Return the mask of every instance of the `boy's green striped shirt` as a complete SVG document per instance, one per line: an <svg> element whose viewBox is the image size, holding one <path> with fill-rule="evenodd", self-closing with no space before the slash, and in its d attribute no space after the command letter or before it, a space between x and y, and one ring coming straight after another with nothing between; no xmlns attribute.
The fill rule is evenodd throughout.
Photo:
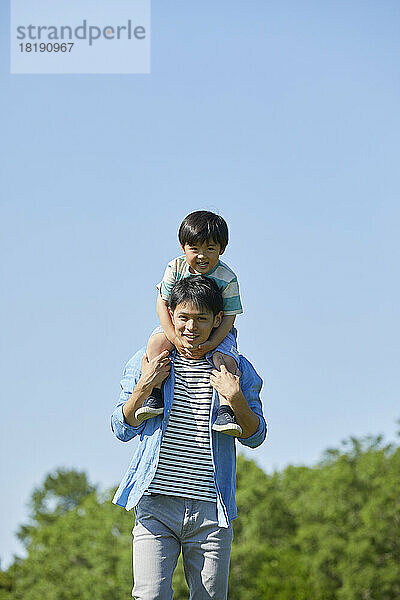
<svg viewBox="0 0 400 600"><path fill-rule="evenodd" d="M243 311L239 291L239 287L236 275L229 266L219 260L217 265L204 276L209 277L215 281L222 293L223 299L224 316L241 314ZM184 255L174 259L167 265L163 279L157 286L162 298L168 301L173 285L178 281L187 277L196 275L190 272L189 266Z"/></svg>

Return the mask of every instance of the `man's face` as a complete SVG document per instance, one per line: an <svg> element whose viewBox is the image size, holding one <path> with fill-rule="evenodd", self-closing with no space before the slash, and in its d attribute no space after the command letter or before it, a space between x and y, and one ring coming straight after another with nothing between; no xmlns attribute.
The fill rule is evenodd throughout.
<svg viewBox="0 0 400 600"><path fill-rule="evenodd" d="M221 312L214 316L212 312L204 307L198 308L190 302L178 304L173 313L170 311L171 317L175 328L175 332L178 338L184 347L191 349L197 348L201 344L206 342L211 333L212 329L219 326L222 319L223 313Z"/></svg>

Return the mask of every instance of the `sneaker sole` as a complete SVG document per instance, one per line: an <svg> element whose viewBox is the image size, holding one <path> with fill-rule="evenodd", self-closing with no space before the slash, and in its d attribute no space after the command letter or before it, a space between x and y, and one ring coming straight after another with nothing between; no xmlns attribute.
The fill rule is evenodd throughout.
<svg viewBox="0 0 400 600"><path fill-rule="evenodd" d="M242 428L238 425L215 425L215 423L212 427L213 430L224 433L227 435L230 435L234 437L240 437L242 434Z"/></svg>
<svg viewBox="0 0 400 600"><path fill-rule="evenodd" d="M135 417L137 421L142 422L142 421L164 413L164 408L156 409L147 407L143 407L143 408L138 409L135 414Z"/></svg>

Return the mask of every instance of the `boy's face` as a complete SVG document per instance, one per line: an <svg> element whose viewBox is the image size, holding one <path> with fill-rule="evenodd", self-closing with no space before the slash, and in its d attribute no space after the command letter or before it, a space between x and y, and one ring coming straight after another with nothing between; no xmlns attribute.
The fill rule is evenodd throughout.
<svg viewBox="0 0 400 600"><path fill-rule="evenodd" d="M186 243L182 248L185 254L186 260L189 265L191 272L202 274L206 274L218 264L219 257L222 253L220 244L212 240L208 240L201 244L196 244L190 245Z"/></svg>
<svg viewBox="0 0 400 600"><path fill-rule="evenodd" d="M170 311L171 318L175 329L175 333L183 346L189 349L197 348L201 344L207 341L213 328L219 326L221 322L223 313L221 312L215 315L208 308L198 308L190 302L185 302L176 306L173 313Z"/></svg>

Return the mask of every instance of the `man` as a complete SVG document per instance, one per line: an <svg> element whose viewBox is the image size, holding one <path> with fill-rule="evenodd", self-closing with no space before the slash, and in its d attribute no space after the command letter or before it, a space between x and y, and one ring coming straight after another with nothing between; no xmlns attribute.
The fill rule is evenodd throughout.
<svg viewBox="0 0 400 600"><path fill-rule="evenodd" d="M135 455L112 501L128 510L135 507L134 550L134 588L132 594L137 600L171 600L173 594L171 582L181 548L186 578L192 600L226 600L232 531L231 521L237 517L235 495L236 459L235 438L211 429L218 410L218 393L227 399L242 430L239 442L248 447L257 447L265 440L267 429L259 395L263 382L248 361L240 354L239 367L241 376L230 374L223 365L220 371L214 369L210 354L194 359L190 357L191 350L195 352L221 322L223 302L219 287L209 278L200 275L181 280L174 285L169 302L169 309L176 334L187 354L164 352L149 362L142 348L127 364L121 384L122 389L120 400L111 417L111 426L117 438L124 442L140 436ZM164 414L142 421L134 417L154 388L163 382Z"/></svg>

